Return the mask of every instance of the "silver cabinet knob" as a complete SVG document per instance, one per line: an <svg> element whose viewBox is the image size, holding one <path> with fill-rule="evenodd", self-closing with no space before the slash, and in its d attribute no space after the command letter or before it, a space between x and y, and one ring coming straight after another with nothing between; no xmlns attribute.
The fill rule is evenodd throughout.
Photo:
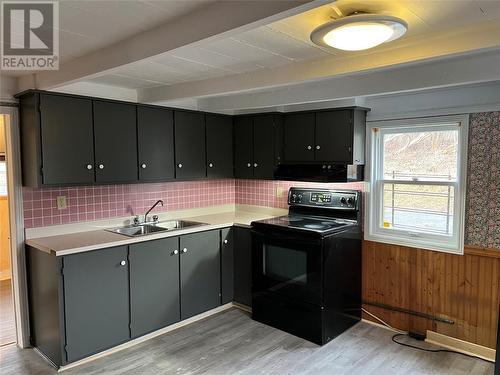
<svg viewBox="0 0 500 375"><path fill-rule="evenodd" d="M247 163L247 166L248 168L251 167L251 163Z"/></svg>
<svg viewBox="0 0 500 375"><path fill-rule="evenodd" d="M226 244L228 243L228 240L224 240L223 243Z"/></svg>
<svg viewBox="0 0 500 375"><path fill-rule="evenodd" d="M253 166L255 167L258 167L258 164L256 163L255 162Z"/></svg>
<svg viewBox="0 0 500 375"><path fill-rule="evenodd" d="M178 164L178 168L182 168L183 165L180 163Z"/></svg>
<svg viewBox="0 0 500 375"><path fill-rule="evenodd" d="M187 248L183 248L182 251L183 253L187 253L188 249Z"/></svg>
<svg viewBox="0 0 500 375"><path fill-rule="evenodd" d="M213 163L209 163L209 167L212 168L213 167Z"/></svg>
<svg viewBox="0 0 500 375"><path fill-rule="evenodd" d="M177 249L173 251L172 254L172 255L176 255L180 253L179 252Z"/></svg>
<svg viewBox="0 0 500 375"><path fill-rule="evenodd" d="M98 167L101 171L102 170L104 169L104 164L99 164Z"/></svg>
<svg viewBox="0 0 500 375"><path fill-rule="evenodd" d="M326 169L327 168L326 165L322 165L322 169Z"/></svg>
<svg viewBox="0 0 500 375"><path fill-rule="evenodd" d="M141 166L142 169L146 169L147 165L144 163L142 163Z"/></svg>
<svg viewBox="0 0 500 375"><path fill-rule="evenodd" d="M93 168L92 164L87 164L86 167L87 170L92 170Z"/></svg>
<svg viewBox="0 0 500 375"><path fill-rule="evenodd" d="M120 265L125 266L126 265L126 261L124 260L123 259L120 263Z"/></svg>
<svg viewBox="0 0 500 375"><path fill-rule="evenodd" d="M316 148L318 150L321 148L320 145L317 145Z"/></svg>
<svg viewBox="0 0 500 375"><path fill-rule="evenodd" d="M307 147L307 150L311 150L312 148L311 144L310 146L309 144Z"/></svg>

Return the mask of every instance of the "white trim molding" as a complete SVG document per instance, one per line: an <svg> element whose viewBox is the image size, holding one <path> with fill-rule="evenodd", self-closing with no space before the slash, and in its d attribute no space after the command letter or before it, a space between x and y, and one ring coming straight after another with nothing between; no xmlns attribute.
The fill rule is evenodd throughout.
<svg viewBox="0 0 500 375"><path fill-rule="evenodd" d="M458 254L463 254L464 248L467 153L469 115L460 115L458 116L442 116L372 122L367 124L367 179L369 186L365 195L367 211L365 218L365 240ZM390 133L398 133L419 131L454 130L458 132L458 145L457 174L456 179L448 181L434 181L423 178L403 180L384 180L383 171L383 152L382 147L383 135ZM384 183L391 183L409 185L444 185L453 187L454 196L452 208L453 220L450 225L451 230L449 234L430 233L416 229L386 228L382 226L383 211L381 209Z"/></svg>
<svg viewBox="0 0 500 375"><path fill-rule="evenodd" d="M8 192L11 242L12 278L15 319L17 339L17 345L22 348L26 348L30 345L29 338L29 320L26 275L26 268L24 246L24 223L21 168L20 138L18 122L18 107L6 107L2 106L0 109L0 115L4 116L6 135L6 152Z"/></svg>

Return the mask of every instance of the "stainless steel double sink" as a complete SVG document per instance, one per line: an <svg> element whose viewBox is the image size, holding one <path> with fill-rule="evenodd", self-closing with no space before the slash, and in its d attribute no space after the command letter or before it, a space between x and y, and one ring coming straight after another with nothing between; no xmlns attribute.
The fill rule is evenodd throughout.
<svg viewBox="0 0 500 375"><path fill-rule="evenodd" d="M208 224L199 222L180 220L168 220L170 221L156 222L152 222L144 223L137 225L133 225L120 227L116 228L106 229L108 231L131 237L135 237L148 235L162 232L179 230L199 226L208 225Z"/></svg>

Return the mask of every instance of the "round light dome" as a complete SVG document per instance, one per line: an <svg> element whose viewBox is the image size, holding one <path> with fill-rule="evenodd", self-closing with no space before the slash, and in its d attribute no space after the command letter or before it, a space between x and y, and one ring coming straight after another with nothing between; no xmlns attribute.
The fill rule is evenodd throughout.
<svg viewBox="0 0 500 375"><path fill-rule="evenodd" d="M395 17L366 14L359 14L346 17L336 20L320 26L311 33L311 40L317 45L334 48L347 51L356 51L368 49L396 39L402 36L407 31L407 24L402 20Z"/></svg>

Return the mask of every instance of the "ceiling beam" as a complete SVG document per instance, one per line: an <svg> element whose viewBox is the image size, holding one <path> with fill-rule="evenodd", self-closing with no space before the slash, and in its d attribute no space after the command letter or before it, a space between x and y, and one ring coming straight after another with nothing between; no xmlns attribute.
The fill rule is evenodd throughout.
<svg viewBox="0 0 500 375"><path fill-rule="evenodd" d="M376 69L369 72L359 72L330 78L319 81L309 82L255 92L201 98L197 101L199 109L218 112L235 113L262 108L276 108L301 104L364 97L385 94L391 94L433 88L438 88L485 82L500 81L500 49L496 49L465 56L461 55L417 64L410 63Z"/></svg>
<svg viewBox="0 0 500 375"><path fill-rule="evenodd" d="M114 68L167 52L186 45L223 38L300 13L332 1L318 0L277 0L256 2L251 0L240 0L238 1L216 1L181 17L117 43L88 54L62 65L58 71L43 71L31 76L23 76L19 78L19 86L20 90L31 88L49 89L81 79L89 78Z"/></svg>
<svg viewBox="0 0 500 375"><path fill-rule="evenodd" d="M285 86L295 83L318 81L337 76L352 74L356 72L368 73L382 67L393 67L406 63L421 63L427 60L445 58L452 55L473 53L481 48L493 48L500 45L500 24L495 20L481 25L449 30L431 38L425 35L400 40L374 50L370 50L363 53L352 53L332 56L316 60L294 63L279 67L203 80L149 88L138 90L138 100L142 102L154 103L185 98L214 96L231 93L248 92Z"/></svg>

